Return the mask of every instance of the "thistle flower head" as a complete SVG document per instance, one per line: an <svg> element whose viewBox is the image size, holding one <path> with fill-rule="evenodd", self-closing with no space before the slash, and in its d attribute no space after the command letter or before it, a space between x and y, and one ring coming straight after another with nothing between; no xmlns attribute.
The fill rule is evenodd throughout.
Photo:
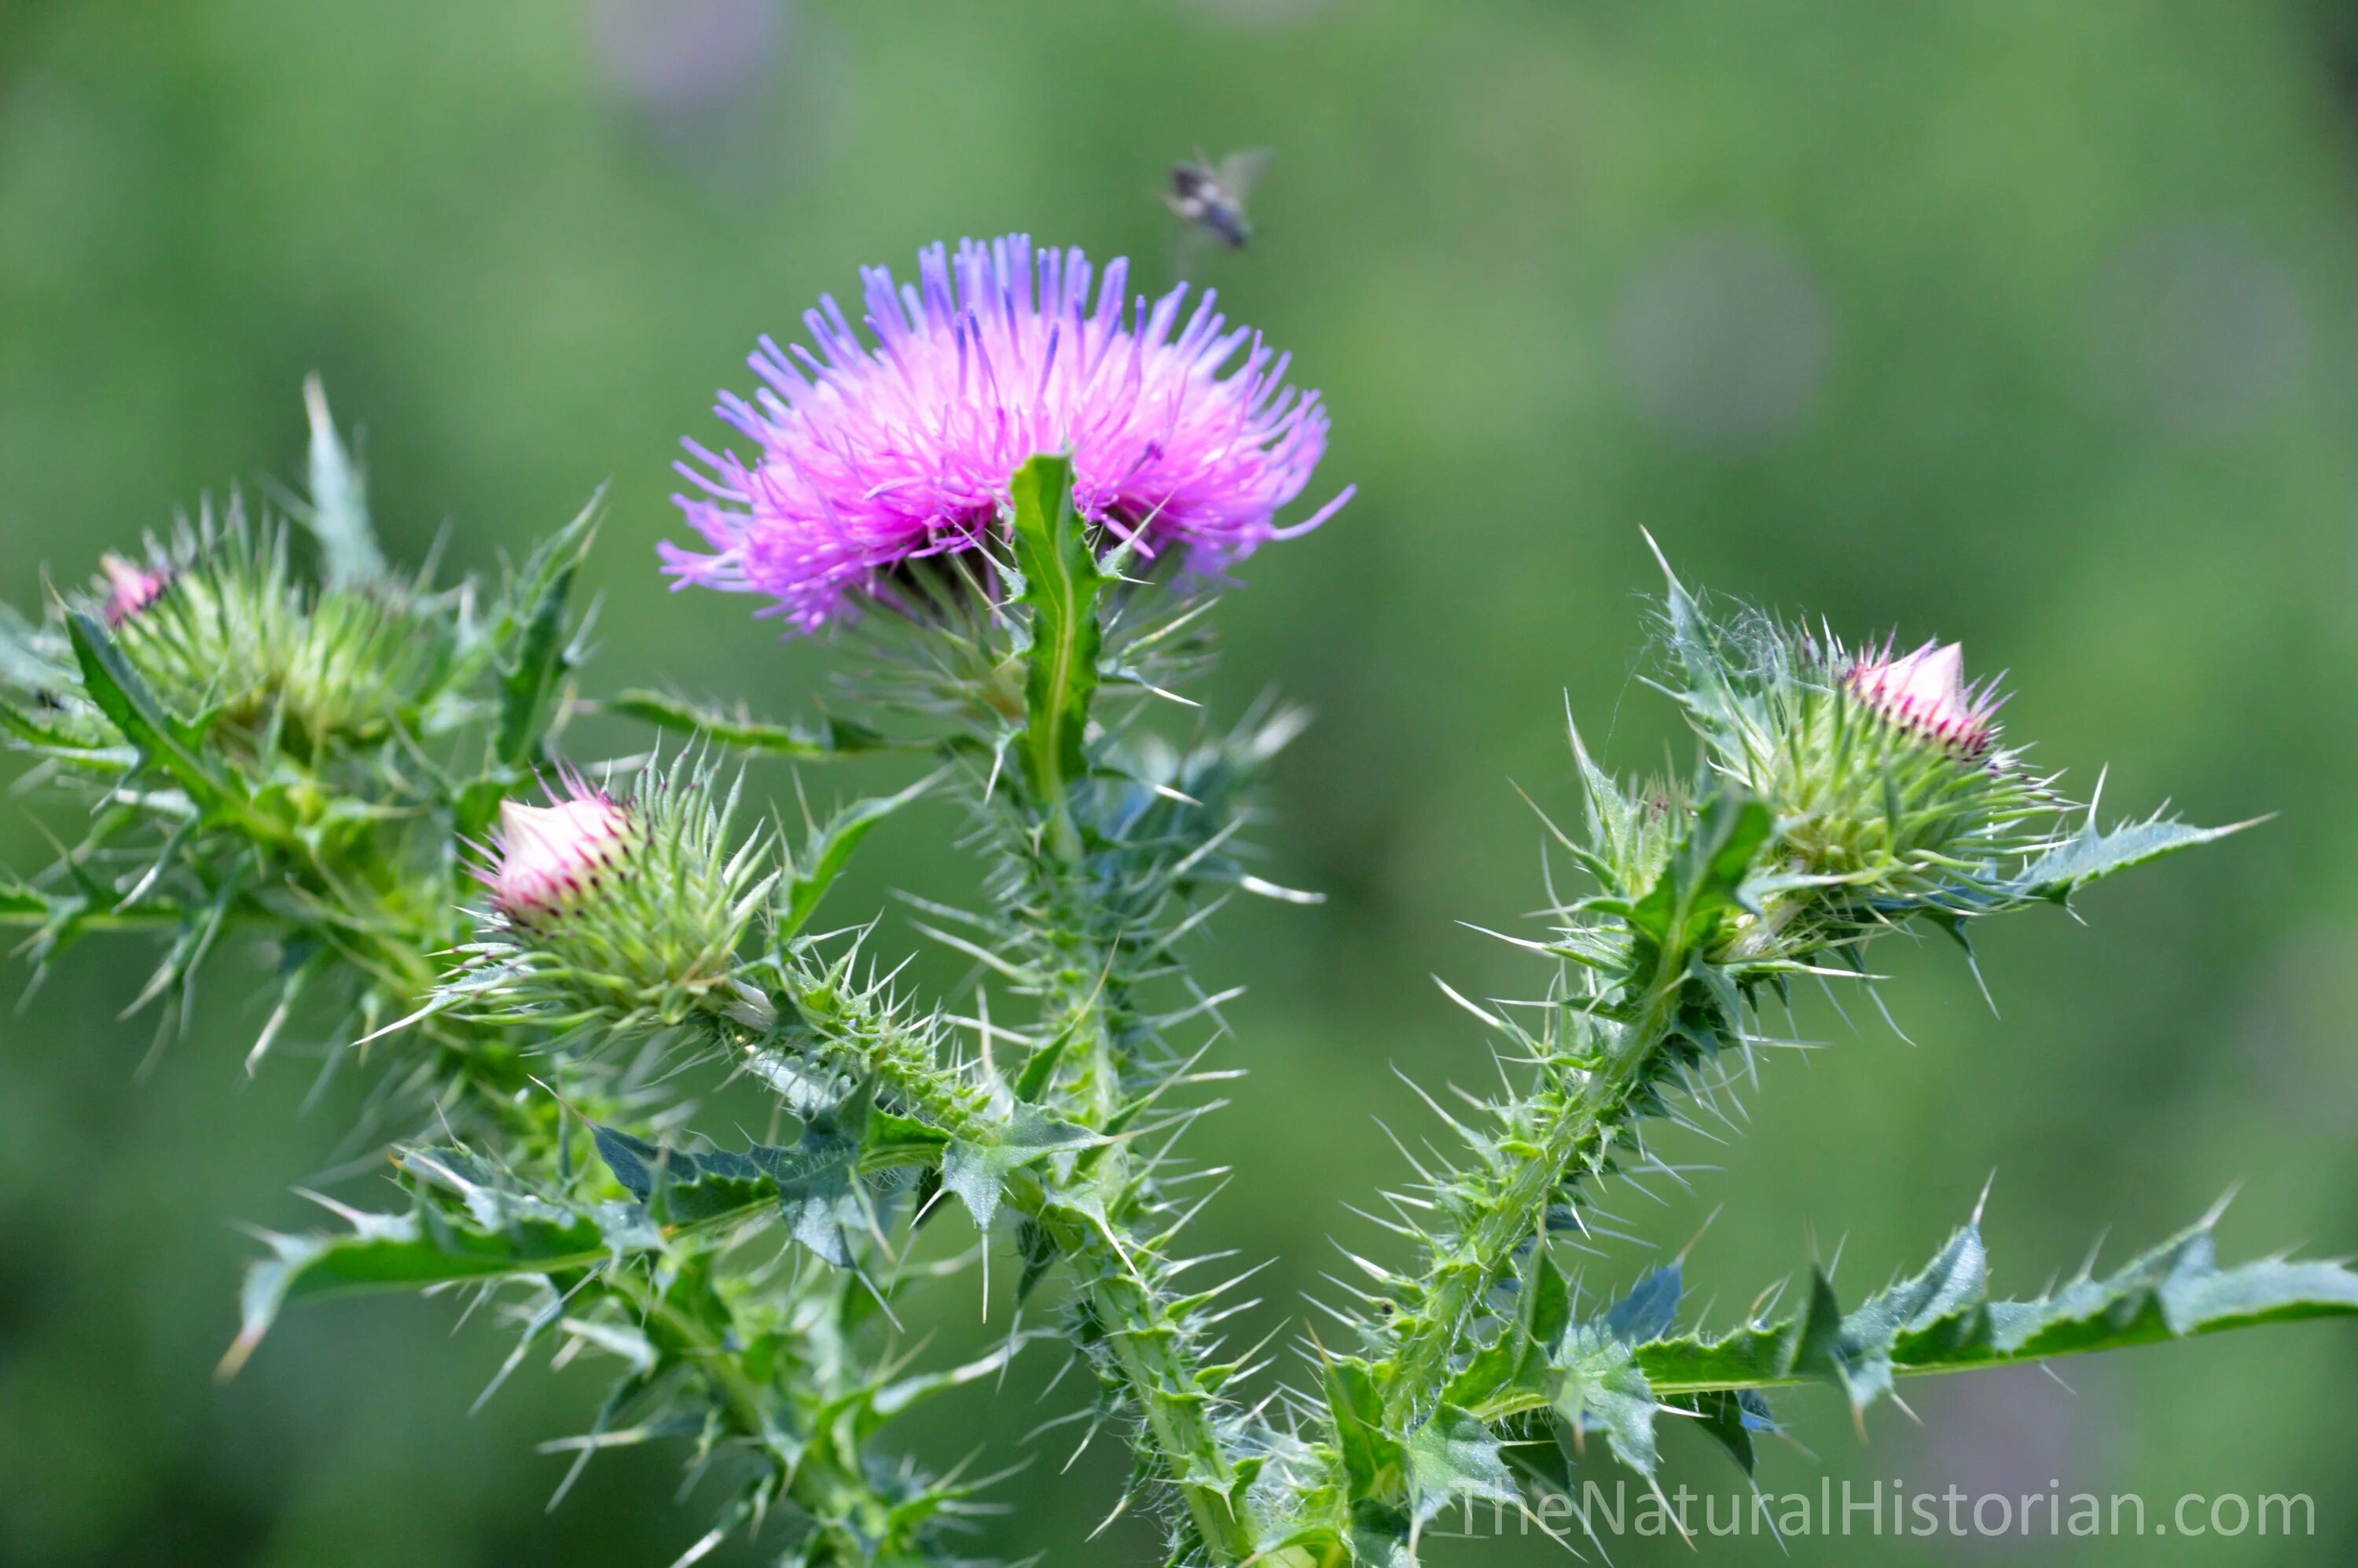
<svg viewBox="0 0 2358 1568"><path fill-rule="evenodd" d="M102 556L101 567L107 591L101 611L109 628L117 628L154 604L166 590L171 580L168 573L111 553Z"/></svg>
<svg viewBox="0 0 2358 1568"><path fill-rule="evenodd" d="M864 270L864 338L830 297L803 319L817 351L764 340L749 362L766 385L751 399L725 393L716 412L759 446L751 461L686 443L697 463L678 466L702 494L675 498L711 553L664 545L665 567L679 582L767 595L795 630L809 632L844 616L847 600L876 593L895 569L923 559L988 548L1001 529L1012 474L1035 454L1070 452L1076 508L1108 535L1151 558L1176 552L1194 571L1219 570L1267 542L1312 529L1348 498L1348 490L1299 524L1280 526L1276 514L1302 494L1325 450L1329 422L1316 395L1285 385L1288 358L1217 312L1209 289L1184 317L1184 285L1152 303L1128 298L1128 261L1109 263L1092 297L1092 267L1081 251L1034 250L1026 235L921 252L916 283L902 285L883 267Z"/></svg>
<svg viewBox="0 0 2358 1568"><path fill-rule="evenodd" d="M1890 641L1878 649L1862 651L1843 678L1845 687L1886 721L1961 757L1977 757L1988 752L1996 737L1994 716L2003 700L1996 696L1995 679L1970 687L1964 683L1962 643L1929 642L1906 655L1894 658Z"/></svg>
<svg viewBox="0 0 2358 1568"><path fill-rule="evenodd" d="M608 878L621 873L640 836L627 809L576 775L568 775L566 797L541 807L509 800L502 804L499 827L494 837L495 861L482 872L499 911L513 925L528 926L544 920L561 918L595 893Z"/></svg>

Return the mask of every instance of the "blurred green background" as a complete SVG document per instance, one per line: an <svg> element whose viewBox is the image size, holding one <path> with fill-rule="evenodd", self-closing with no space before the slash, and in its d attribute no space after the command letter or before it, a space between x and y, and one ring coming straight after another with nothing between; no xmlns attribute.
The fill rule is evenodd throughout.
<svg viewBox="0 0 2358 1568"><path fill-rule="evenodd" d="M2115 807L2277 822L2088 899L2089 926L2031 915L1984 937L1996 1016L1948 951L1890 953L1892 1031L1808 1006L1801 1026L1836 1049L1774 1065L1743 1141L1674 1148L1723 1172L1621 1211L1672 1248L1725 1203L1689 1265L1717 1321L1838 1241L1853 1292L1931 1252L1995 1170L1989 1224L2003 1287L2033 1290L2113 1225L2112 1261L2243 1183L2228 1247L2358 1249L2358 907L2350 811L2358 626L2358 16L2327 5L1401 0L154 0L98 5L0 0L0 592L25 605L206 492L296 471L301 375L316 367L365 438L380 522L414 556L447 524L460 565L487 567L614 481L595 575L607 598L594 689L665 679L783 714L805 705L825 651L778 643L745 601L666 596L653 568L679 434L721 435L707 410L760 331L793 335L807 302L931 240L1022 229L1170 275L1178 236L1153 193L1176 156L1271 146L1255 247L1193 266L1330 397L1336 434L1321 488L1356 480L1360 498L1319 534L1257 558L1225 608L1224 710L1275 684L1320 715L1278 772L1271 876L1329 892L1320 909L1238 909L1199 958L1207 977L1251 985L1222 1056L1256 1075L1195 1147L1240 1172L1202 1239L1279 1258L1260 1320L1294 1314L1340 1238L1378 1246L1341 1207L1401 1172L1373 1118L1417 1125L1395 1065L1431 1080L1487 1073L1478 1032L1427 980L1520 995L1535 972L1456 920L1509 927L1539 901L1538 828L1509 783L1565 807L1564 697L1625 766L1676 744L1664 705L1633 680L1651 529L1689 578L1861 632L1962 637L1975 666L2014 670L2013 732ZM356 1084L299 1117L312 1065L289 1059L245 1081L252 970L225 962L195 1031L142 1069L151 1027L114 1022L143 958L94 942L0 1032L0 1563L662 1565L704 1529L667 1451L618 1454L544 1519L562 1464L530 1446L587 1422L597 1376L533 1374L466 1415L505 1345L444 1303L362 1302L298 1314L235 1383L213 1384L249 1221L297 1224L290 1186L329 1162ZM2304 1540L1803 1541L1801 1563L2335 1563L2358 1555L2358 1327L2318 1324L2024 1374L1940 1380L1855 1433L1830 1393L1783 1402L1801 1441L1765 1460L1772 1491L1846 1476L1976 1491L2309 1492L2319 1534ZM1061 1475L1068 1428L1008 1484L980 1548L1064 1563L1157 1561L1131 1525L1082 1546L1125 1469L1110 1439ZM996 1402L978 1396L909 1434L934 1460L1008 1457L1055 1358L1044 1349ZM955 889L944 811L892 827L845 912L903 886ZM1703 1443L1670 1433L1671 1474L1720 1493L1736 1476ZM1438 1563L1541 1563L1538 1539L1434 1547ZM22 809L0 816L8 864L45 853ZM1704 1561L1785 1562L1754 1539L1700 1542ZM1627 1540L1614 1562L1689 1561L1677 1541ZM1600 1288L1647 1265L1628 1248L1590 1265Z"/></svg>

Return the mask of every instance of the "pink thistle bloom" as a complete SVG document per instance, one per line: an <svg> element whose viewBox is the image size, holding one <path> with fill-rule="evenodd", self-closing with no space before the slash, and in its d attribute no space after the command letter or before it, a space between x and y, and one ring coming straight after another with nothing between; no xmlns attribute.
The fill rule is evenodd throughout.
<svg viewBox="0 0 2358 1568"><path fill-rule="evenodd" d="M110 628L117 628L155 603L168 589L170 579L168 574L136 563L120 556L108 554L102 556L101 566L109 591L103 608L103 618Z"/></svg>
<svg viewBox="0 0 2358 1568"><path fill-rule="evenodd" d="M831 297L803 318L817 351L764 339L748 363L766 384L751 401L725 392L716 413L760 446L752 463L685 441L696 462L676 465L702 494L674 497L711 553L663 545L664 567L678 582L768 595L797 631L810 632L844 616L846 597L876 593L888 572L912 560L984 547L1001 529L1013 472L1036 454L1071 454L1077 511L1149 558L1177 549L1191 571L1216 573L1267 542L1310 531L1349 499L1348 488L1303 522L1280 527L1274 517L1304 491L1325 449L1329 421L1317 395L1284 384L1289 361L1246 327L1229 327L1207 289L1182 323L1184 285L1149 305L1142 296L1126 308L1127 260L1110 262L1091 304L1091 265L1080 251L1034 250L1026 235L921 252L917 282L903 286L883 267L863 269L866 342Z"/></svg>
<svg viewBox="0 0 2358 1568"><path fill-rule="evenodd" d="M496 908L514 925L531 925L539 916L567 913L597 889L638 843L637 827L627 808L577 779L568 779L568 796L546 806L533 806L512 800L503 802L491 865L479 875L492 890Z"/></svg>
<svg viewBox="0 0 2358 1568"><path fill-rule="evenodd" d="M1962 757L1977 756L1988 750L1996 734L1994 718L2003 700L1996 696L1995 679L1970 687L1964 683L1962 644L1929 643L1902 657L1893 658L1889 641L1878 651L1862 654L1844 680L1848 688L1889 722Z"/></svg>

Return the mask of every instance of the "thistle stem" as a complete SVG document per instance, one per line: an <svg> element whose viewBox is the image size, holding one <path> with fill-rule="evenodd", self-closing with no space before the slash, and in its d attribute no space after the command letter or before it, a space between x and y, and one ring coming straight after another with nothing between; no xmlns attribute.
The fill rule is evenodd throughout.
<svg viewBox="0 0 2358 1568"><path fill-rule="evenodd" d="M1390 1325L1392 1375L1386 1397L1387 1422L1396 1433L1413 1430L1440 1403L1473 1316L1526 1243L1546 1236L1550 1212L1581 1173L1601 1169L1612 1143L1632 1119L1634 1099L1662 1067L1662 1048L1677 1007L1684 956L1666 953L1618 1044L1603 1061L1587 1065L1562 1065L1565 1086L1536 1096L1532 1121L1521 1130L1501 1184L1483 1194L1477 1213L1453 1237L1432 1243L1422 1299L1416 1311L1400 1315Z"/></svg>
<svg viewBox="0 0 2358 1568"><path fill-rule="evenodd" d="M1118 1143L1093 1150L1097 1161L1070 1179L1109 1202L1076 1206L1048 1172L1033 1172L1008 1184L1007 1203L1037 1225L1078 1277L1118 1374L1206 1549L1222 1563L1242 1563L1253 1553L1251 1530L1231 1505L1234 1463L1211 1417L1212 1398L1189 1355L1186 1325L1152 1279L1152 1261L1144 1246L1125 1246L1120 1200L1128 1186L1125 1150ZM832 1062L881 1085L905 1110L956 1140L989 1146L1005 1142L1012 1131L1013 1108L941 1072L925 1044L872 1010L848 1004L831 983L798 992L790 987L773 1001L779 1014L800 1013ZM1092 1058L1090 1078L1105 1092L1065 1107L1077 1125L1103 1133L1114 1110L1119 1072L1110 1041L1119 988L1094 985L1054 1011L1077 1032Z"/></svg>

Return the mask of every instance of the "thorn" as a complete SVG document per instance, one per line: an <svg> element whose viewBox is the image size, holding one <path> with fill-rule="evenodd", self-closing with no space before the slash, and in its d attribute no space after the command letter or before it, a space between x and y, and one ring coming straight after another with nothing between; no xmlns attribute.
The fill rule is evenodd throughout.
<svg viewBox="0 0 2358 1568"><path fill-rule="evenodd" d="M2106 1226L2099 1231L2080 1271L2080 1279L2085 1281L2092 1278L2104 1243L2108 1237L2110 1227Z"/></svg>
<svg viewBox="0 0 2358 1568"><path fill-rule="evenodd" d="M1452 1000L1487 1025L1503 1033L1510 1033L1505 1022L1466 999L1438 976L1431 977L1434 982Z"/></svg>
<svg viewBox="0 0 2358 1568"><path fill-rule="evenodd" d="M1996 1172L1993 1167L1977 1199L1968 1222L1977 1229L1980 1226L1991 1191L1994 1186Z"/></svg>
<svg viewBox="0 0 2358 1568"><path fill-rule="evenodd" d="M2234 1181L2199 1223L2200 1227L2205 1229L2212 1228L2239 1194L2243 1184L2242 1178Z"/></svg>
<svg viewBox="0 0 2358 1568"><path fill-rule="evenodd" d="M1694 1248L1725 1207L1724 1203L1716 1206L1705 1217L1696 1231L1676 1254L1673 1262L1680 1265L1683 1264Z"/></svg>
<svg viewBox="0 0 2358 1568"><path fill-rule="evenodd" d="M1660 568L1674 584L1677 579L1661 548L1652 534L1641 524L1639 528L1641 537Z"/></svg>
<svg viewBox="0 0 2358 1568"><path fill-rule="evenodd" d="M716 1526L671 1563L670 1568L690 1568L718 1548L726 1539L725 1528Z"/></svg>

